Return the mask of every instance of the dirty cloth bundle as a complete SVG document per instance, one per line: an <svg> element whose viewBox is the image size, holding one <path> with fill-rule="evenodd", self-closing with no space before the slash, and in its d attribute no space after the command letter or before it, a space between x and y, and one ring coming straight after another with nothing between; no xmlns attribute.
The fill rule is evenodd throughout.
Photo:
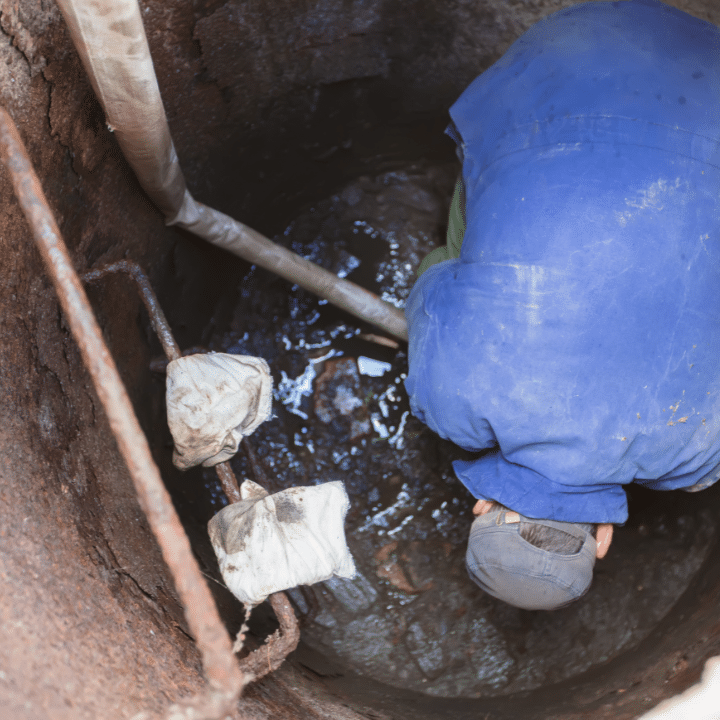
<svg viewBox="0 0 720 720"><path fill-rule="evenodd" d="M184 470L199 464L209 467L229 460L237 451L242 437L249 435L270 416L272 381L267 363L263 358L217 353L185 356L172 361L167 367L166 400L168 421L175 447L173 462L179 468Z"/></svg>
<svg viewBox="0 0 720 720"><path fill-rule="evenodd" d="M211 519L208 526L210 537L225 584L239 600L249 606L257 605L271 594L303 584L312 584L337 576L351 579L355 574L355 566L345 541L344 522L349 506L348 497L341 481L331 482L316 486L291 488L271 495L253 481L245 480L241 487L242 501L227 506Z"/></svg>
<svg viewBox="0 0 720 720"><path fill-rule="evenodd" d="M310 487L295 487L270 495L256 483L246 480L240 488L241 500L226 507L214 516L209 523L209 534L225 583L237 598L249 606L257 605L269 595L302 584L312 584L336 576L353 577L356 569L345 540L344 522L349 506L348 497L341 481ZM169 363L167 371L166 398L168 420L175 446L173 461L178 468L185 469L200 464L211 466L227 461L237 452L240 440L254 431L271 413L272 380L267 363L263 358L216 353L178 358Z"/></svg>

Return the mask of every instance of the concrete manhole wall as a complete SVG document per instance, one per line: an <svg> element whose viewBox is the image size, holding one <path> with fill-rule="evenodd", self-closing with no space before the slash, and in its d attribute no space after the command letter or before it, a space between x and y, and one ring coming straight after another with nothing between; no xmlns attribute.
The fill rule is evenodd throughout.
<svg viewBox="0 0 720 720"><path fill-rule="evenodd" d="M124 718L144 710L155 712L202 687L201 665L168 573L136 499L134 491L5 172L0 170L0 244L4 280L0 287L1 484L0 489L0 718ZM399 161L433 155L439 163L452 159L452 144L441 139L448 107L469 81L490 64L532 22L572 1L457 0L453 2L368 0L235 2L166 0L140 3L173 136L189 185L196 196L271 236L280 231L301 207L328 194L370 165L377 172ZM165 226L124 161L72 47L58 9L51 0L0 0L0 100L17 124L79 271L127 256L147 268L182 347L201 344L228 318L247 265ZM607 667L527 696L474 702L432 700L387 688L307 656L247 690L237 718L387 717L632 718L698 680L705 658L720 651L715 596L720 585L717 569L707 563L676 608L641 645ZM190 476L171 475L164 435L153 430L163 402L147 365L159 351L136 295L121 277L90 290L89 295L159 463L181 503ZM720 24L720 9L713 0L672 3L704 19Z"/></svg>

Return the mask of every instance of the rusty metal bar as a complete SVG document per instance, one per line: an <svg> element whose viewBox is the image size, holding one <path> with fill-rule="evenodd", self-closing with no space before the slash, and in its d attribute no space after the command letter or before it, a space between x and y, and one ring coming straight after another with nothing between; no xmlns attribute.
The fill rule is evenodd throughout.
<svg viewBox="0 0 720 720"><path fill-rule="evenodd" d="M165 315L160 306L155 293L146 275L137 263L125 260L121 260L102 267L88 271L81 275L82 282L92 282L102 278L109 274L122 272L128 275L136 282L142 299L148 312L151 322L166 355L169 361L176 360L182 356L179 346L175 340Z"/></svg>
<svg viewBox="0 0 720 720"><path fill-rule="evenodd" d="M14 190L53 283L70 326L131 476L141 505L172 574L192 633L201 652L205 674L211 688L204 700L209 710L231 713L246 681L231 651L232 644L191 550L190 545L154 462L146 439L139 425L128 396L101 333L59 230L15 125L6 111L0 107L0 155L10 174Z"/></svg>
<svg viewBox="0 0 720 720"><path fill-rule="evenodd" d="M279 621L280 629L268 638L265 644L248 655L240 663L240 667L246 675L247 682L258 679L278 668L289 654L296 648L299 642L300 632L297 619L285 593L279 592L270 596L269 600ZM152 323L164 348L168 360L178 359L182 354L148 279L140 266L131 261L120 261L82 274L82 279L86 281L94 281L109 274L121 272L129 274L137 283ZM233 504L242 500L237 480L229 462L227 461L214 466L224 492L229 502ZM248 438L243 438L242 443L248 458L255 481L266 488L268 484L268 478Z"/></svg>
<svg viewBox="0 0 720 720"><path fill-rule="evenodd" d="M214 466L224 492L229 502L234 503L238 502L242 499L237 481L230 465L229 461L218 464Z"/></svg>
<svg viewBox="0 0 720 720"><path fill-rule="evenodd" d="M265 644L252 652L239 663L242 670L252 676L253 680L257 680L277 669L291 652L297 647L300 637L300 632L297 620L289 600L283 591L270 595L269 600L280 624L280 628L268 638Z"/></svg>

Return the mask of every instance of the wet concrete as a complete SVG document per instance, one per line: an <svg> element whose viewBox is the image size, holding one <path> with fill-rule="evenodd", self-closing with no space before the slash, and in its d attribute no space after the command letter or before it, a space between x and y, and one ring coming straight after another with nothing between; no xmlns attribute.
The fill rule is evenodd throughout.
<svg viewBox="0 0 720 720"><path fill-rule="evenodd" d="M482 593L466 576L463 561L473 499L454 477L450 462L470 455L434 435L410 414L402 382L408 367L405 347L394 349L363 339L372 331L311 296L253 269L241 282L241 296L228 329L211 340L212 350L261 355L269 361L275 380L274 417L251 436L274 489L342 479L352 500L346 530L359 573L353 581L337 579L289 593L302 619L303 641L358 673L392 685L442 697L484 697L525 691L563 680L604 663L638 644L671 609L706 558L714 533L709 494L660 493L631 489L631 521L617 531L609 557L597 565L593 587L584 600L554 613L533 613L512 608ZM446 213L457 166L418 164L378 176L363 176L301 213L277 240L314 261L375 291L401 308L412 285L420 259L444 237ZM224 500L210 474L206 484L218 508ZM234 462L238 473L250 474L240 456Z"/></svg>

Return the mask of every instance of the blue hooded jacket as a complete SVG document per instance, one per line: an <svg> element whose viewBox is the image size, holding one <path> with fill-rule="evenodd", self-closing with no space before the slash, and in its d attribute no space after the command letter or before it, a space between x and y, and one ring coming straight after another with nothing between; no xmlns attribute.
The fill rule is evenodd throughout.
<svg viewBox="0 0 720 720"><path fill-rule="evenodd" d="M460 257L432 266L418 279L406 306L410 340L407 387L413 412L434 431L470 451L494 448L472 461L455 461L456 474L476 498L494 499L527 516L565 521L622 523L628 518L624 484L635 482L662 490L714 483L720 473L720 30L655 0L583 3L559 12L534 25L495 64L472 83L451 109L451 131L462 150L467 226Z"/></svg>

